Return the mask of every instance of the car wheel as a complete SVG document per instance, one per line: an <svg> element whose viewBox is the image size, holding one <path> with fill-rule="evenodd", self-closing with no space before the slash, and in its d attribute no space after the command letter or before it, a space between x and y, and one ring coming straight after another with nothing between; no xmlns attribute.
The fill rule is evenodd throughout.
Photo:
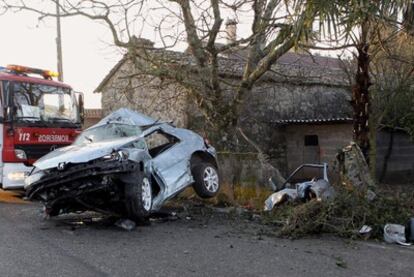
<svg viewBox="0 0 414 277"><path fill-rule="evenodd" d="M151 209L152 205L152 192L150 180L145 176L143 172L139 172L130 175L123 179L125 186L125 203L127 214L129 218L138 221L144 221L150 214Z"/></svg>
<svg viewBox="0 0 414 277"><path fill-rule="evenodd" d="M194 167L193 172L193 176L195 181L193 185L194 189L199 197L204 198L210 198L215 196L218 192L220 188L218 169L213 164L206 162L202 162Z"/></svg>

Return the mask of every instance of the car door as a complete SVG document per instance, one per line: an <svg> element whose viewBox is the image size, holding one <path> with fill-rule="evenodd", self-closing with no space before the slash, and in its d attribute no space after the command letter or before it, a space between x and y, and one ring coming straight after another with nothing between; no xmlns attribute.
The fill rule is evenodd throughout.
<svg viewBox="0 0 414 277"><path fill-rule="evenodd" d="M165 132L161 129L156 129L156 130L146 135L145 138L150 156L152 157L151 164L153 171L161 180L165 186L164 191L164 196L167 197L175 193L185 187L192 179L190 172L188 153L180 147L182 142L176 137Z"/></svg>

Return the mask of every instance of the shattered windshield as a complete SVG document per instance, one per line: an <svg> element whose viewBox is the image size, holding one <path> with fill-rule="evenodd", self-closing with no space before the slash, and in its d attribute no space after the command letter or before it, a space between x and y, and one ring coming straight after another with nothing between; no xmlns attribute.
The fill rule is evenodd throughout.
<svg viewBox="0 0 414 277"><path fill-rule="evenodd" d="M85 131L81 133L75 141L74 144L86 144L94 142L99 142L108 141L120 138L138 136L143 132L138 126L132 125L123 124L115 123L110 123L108 124L99 126Z"/></svg>
<svg viewBox="0 0 414 277"><path fill-rule="evenodd" d="M39 84L17 82L14 83L13 100L15 109L14 114L14 118L19 121L28 121L64 122L75 123L79 122L78 116L77 105L75 95L71 89Z"/></svg>

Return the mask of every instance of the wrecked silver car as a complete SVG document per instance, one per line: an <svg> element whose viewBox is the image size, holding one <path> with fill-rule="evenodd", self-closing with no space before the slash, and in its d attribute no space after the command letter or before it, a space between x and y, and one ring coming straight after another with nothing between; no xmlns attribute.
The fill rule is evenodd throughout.
<svg viewBox="0 0 414 277"><path fill-rule="evenodd" d="M127 109L120 109L104 118L100 122L81 133L72 145L55 150L37 161L31 174L25 179L27 198L41 200L44 204L47 215L54 216L64 213L79 212L90 210L124 216L136 220L141 220L149 216L151 212L159 210L163 203L191 185L199 196L203 198L215 197L220 187L215 149L204 139L192 131L175 127L169 123L159 121Z"/></svg>
<svg viewBox="0 0 414 277"><path fill-rule="evenodd" d="M274 186L277 191L273 193L265 200L264 211L271 211L274 207L279 205L285 202L290 202L298 200L305 201L313 199L320 201L330 199L334 196L335 193L328 179L328 166L326 162L322 164L303 164L295 170L291 174L281 186L281 190L277 190L277 186ZM313 178L312 180L298 183L293 187L289 182L303 168L318 168L323 170L323 178ZM273 183L271 178L269 181Z"/></svg>

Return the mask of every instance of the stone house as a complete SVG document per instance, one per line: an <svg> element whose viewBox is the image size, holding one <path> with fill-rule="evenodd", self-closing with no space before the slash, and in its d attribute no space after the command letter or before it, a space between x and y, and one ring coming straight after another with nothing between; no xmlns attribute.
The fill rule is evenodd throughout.
<svg viewBox="0 0 414 277"><path fill-rule="evenodd" d="M255 141L268 158L269 162L285 176L301 164L327 162L333 169L336 153L352 140L352 109L350 104L351 96L349 82L339 60L333 58L288 52L285 54L257 84L248 98L243 109L242 127L248 137ZM187 95L185 89L176 83L168 82L149 76L136 73L131 59L127 53L113 68L101 82L94 92L102 93L102 102L103 116L121 107L128 107L162 120L173 120L176 126L188 128L203 132L202 117ZM220 75L230 82L237 82L241 76L244 63L242 51L227 54L220 57ZM392 165L387 168L392 173L414 171L414 145L408 143L409 157L413 161L397 166ZM191 56L186 53L162 50L158 54L167 56L183 63L191 63ZM139 44L153 45L150 41L139 38ZM315 176L315 172L305 171L303 177ZM379 155L379 159L384 159L384 155ZM381 169L382 162L376 164ZM391 163L394 159L388 159Z"/></svg>
<svg viewBox="0 0 414 277"><path fill-rule="evenodd" d="M274 68L281 74L268 74L255 88L247 101L248 105L244 109L244 123L246 132L250 138L261 137L256 142L260 145L261 149L268 155L270 163L280 169L282 174L286 174L305 162L332 162L335 157L336 150L350 142L352 138L351 113L349 89L339 62L335 59L317 56L313 57L303 54L287 53ZM121 107L128 107L164 120L174 120L175 125L202 131L200 115L186 96L185 90L177 84L171 83L165 84L155 78L144 76L127 81L125 77L132 75L132 64L126 54L101 82L95 91L102 93L102 107L104 115ZM242 61L234 55L222 58L222 63L227 65L224 73L229 80L236 81L241 75ZM176 51L175 55L186 55Z"/></svg>

